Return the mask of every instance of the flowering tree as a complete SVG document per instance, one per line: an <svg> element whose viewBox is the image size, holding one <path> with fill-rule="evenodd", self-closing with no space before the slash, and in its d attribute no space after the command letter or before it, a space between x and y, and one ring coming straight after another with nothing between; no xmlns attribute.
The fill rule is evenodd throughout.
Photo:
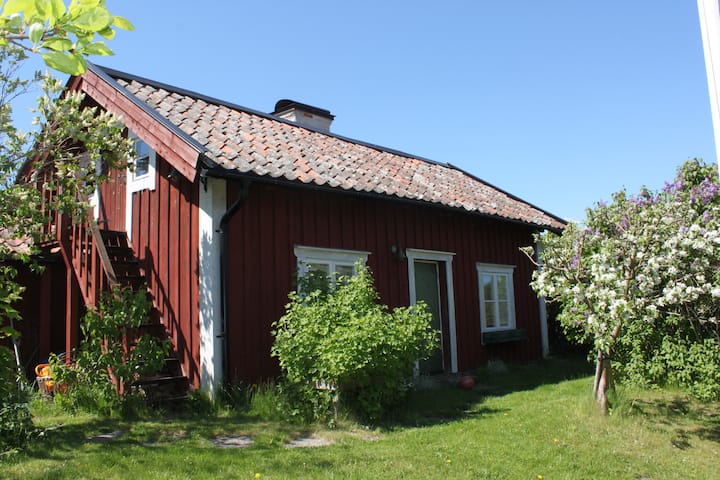
<svg viewBox="0 0 720 480"><path fill-rule="evenodd" d="M60 95L61 84L49 75L36 74L26 79L20 77L20 67L28 55L39 54L47 66L68 74L79 75L86 70L86 55L112 55L104 40L114 38L116 28L133 29L126 19L110 14L103 0L0 0L0 231L4 239L21 238L36 238L43 220L39 217L42 193L31 182L18 182L16 177L21 165L30 165L29 171L39 171L50 163L56 173L54 183L47 183L44 187L57 191L55 207L72 214L84 212L87 195L99 181L95 171L95 161L101 157L111 167L126 164L132 143L123 136L124 127L119 120L110 115L81 107L83 99L81 94ZM19 373L6 347L0 346L0 421L0 450L7 446L17 446L27 439L30 417L12 378ZM23 288L14 281L16 271L8 260L30 262L29 252L19 252L9 249L6 242L0 242L0 339L19 336L12 323L20 317L12 305L21 298ZM27 92L38 81L44 90L37 100L37 130L28 134L23 133L14 123L12 112L13 99Z"/></svg>
<svg viewBox="0 0 720 480"><path fill-rule="evenodd" d="M537 293L561 304L559 319L569 337L593 344L597 362L593 392L603 412L608 412L607 391L611 387L613 370L622 377L645 385L671 383L686 387L698 397L708 399L720 397L720 269L720 187L716 170L693 159L679 168L676 179L659 192L644 190L634 196L622 191L614 194L609 204L601 203L588 210L585 226L571 223L561 235L549 234L539 236L543 259L542 269L535 273L532 285Z"/></svg>

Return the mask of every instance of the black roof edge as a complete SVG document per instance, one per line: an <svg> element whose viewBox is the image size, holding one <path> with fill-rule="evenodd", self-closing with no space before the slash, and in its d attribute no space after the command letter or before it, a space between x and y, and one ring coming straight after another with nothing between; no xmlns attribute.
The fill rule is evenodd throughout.
<svg viewBox="0 0 720 480"><path fill-rule="evenodd" d="M532 208L545 214L556 220L564 225L568 225L568 221L525 200L480 178L465 170L452 164L448 163L447 166L460 172L476 181L483 183L496 190L506 195L516 201L524 203Z"/></svg>
<svg viewBox="0 0 720 480"><path fill-rule="evenodd" d="M220 168L201 169L200 177L208 177L233 180L248 180L263 183L302 188L320 191L389 200L407 204L428 206L432 206L442 209L520 225L533 228L539 231L544 230L560 233L562 230L549 225L540 224L476 211L471 211L461 207L453 207L437 202L433 202L384 194L378 192L363 190L343 189L326 185L321 185L311 182L306 183L287 179L283 177L272 177L265 175L260 175L253 172L242 172Z"/></svg>
<svg viewBox="0 0 720 480"><path fill-rule="evenodd" d="M211 104L225 107L271 120L283 123L324 135L384 152L441 166L450 167L449 164L398 150L319 129L304 125L257 110L197 92L147 78L106 67L93 65L110 75L130 81L134 80L154 87L194 98ZM130 97L135 103L140 102L144 109L155 111L136 98L124 89L121 89L125 95ZM169 122L162 117L165 121L163 123Z"/></svg>
<svg viewBox="0 0 720 480"><path fill-rule="evenodd" d="M139 99L117 83L117 81L111 76L115 75L120 78L132 77L132 76L110 68L104 67L88 62L88 69L100 77L107 82L133 103L151 116L160 123L169 129L200 154L204 154L208 152L207 148L200 143L191 136L186 133L144 102Z"/></svg>

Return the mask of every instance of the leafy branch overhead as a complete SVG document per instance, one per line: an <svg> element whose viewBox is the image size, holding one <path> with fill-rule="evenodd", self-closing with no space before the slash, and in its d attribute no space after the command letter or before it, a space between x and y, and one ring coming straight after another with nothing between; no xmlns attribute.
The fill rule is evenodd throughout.
<svg viewBox="0 0 720 480"><path fill-rule="evenodd" d="M39 53L49 67L71 75L80 75L86 71L87 65L85 57L90 55L109 56L114 52L106 45L105 40L113 40L117 29L134 30L132 23L120 16L112 15L106 7L104 0L72 0L67 7L63 0L6 0L0 13L0 46L5 47L13 45L34 53Z"/></svg>

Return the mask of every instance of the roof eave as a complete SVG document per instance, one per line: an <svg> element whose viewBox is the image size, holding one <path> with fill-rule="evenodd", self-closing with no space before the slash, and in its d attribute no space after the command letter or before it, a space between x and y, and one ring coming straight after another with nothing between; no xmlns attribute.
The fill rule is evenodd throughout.
<svg viewBox="0 0 720 480"><path fill-rule="evenodd" d="M451 211L458 212L529 227L539 231L546 230L556 233L561 233L563 229L552 225L544 224L492 214L476 210L470 210L460 207L455 207L436 202L432 202L416 199L400 197L372 191L364 191L334 187L326 185L320 185L312 182L306 183L281 177L272 177L251 172L242 172L221 167L211 167L200 170L200 178L207 177L235 180L250 180L255 182L321 191L387 200L402 203L416 205L431 206Z"/></svg>

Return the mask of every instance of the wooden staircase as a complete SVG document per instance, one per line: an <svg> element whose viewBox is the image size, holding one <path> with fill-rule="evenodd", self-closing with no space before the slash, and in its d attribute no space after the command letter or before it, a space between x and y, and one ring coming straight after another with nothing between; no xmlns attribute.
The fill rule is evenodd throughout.
<svg viewBox="0 0 720 480"><path fill-rule="evenodd" d="M132 392L143 394L149 403L158 404L185 399L189 389L189 380L182 372L181 364L175 355L166 358L162 369L150 375L146 375L131 383L130 388ZM134 292L145 287L145 277L140 268L140 264L132 249L129 245L126 233L122 231L100 230L100 236L118 286L130 286ZM156 320L141 326L132 333L131 337L147 334L164 341L170 340L166 329L156 318L157 311L152 311L151 318ZM130 349L134 345L130 337L129 342Z"/></svg>
<svg viewBox="0 0 720 480"><path fill-rule="evenodd" d="M99 305L102 294L118 286L130 286L135 292L145 287L145 278L138 259L128 242L127 234L123 231L101 230L89 213L80 221L75 221L66 214L58 210L54 202L57 190L43 188L54 175L54 169L45 169L37 173L36 185L43 190L41 210L46 218L43 233L45 246L51 249L58 247L68 271L73 273L86 307ZM155 404L186 397L189 390L189 380L183 373L178 357L171 352L171 356L165 360L163 368L151 375L138 379L130 385L130 390L143 393L150 402ZM126 333L125 348L133 348L133 339L144 333L150 334L161 340L168 340L169 336L165 327L159 320L157 310L153 307L148 324ZM79 320L67 313L66 330L68 350L77 346L78 338L69 332L78 330L77 324L71 325ZM116 386L122 394L124 386L116 382Z"/></svg>
<svg viewBox="0 0 720 480"><path fill-rule="evenodd" d="M102 293L110 291L115 287L130 286L134 292L145 287L145 276L141 270L139 261L129 244L126 233L122 231L101 230L95 221L91 220L74 224L66 215L56 214L54 227L66 267L73 270L79 285L81 294L86 306L93 306L99 304ZM176 356L171 353L160 371L140 378L130 384L129 391L143 394L152 405L186 398L189 390L189 381L182 371L181 365ZM161 340L170 340L167 331L157 318L157 310L153 307L150 317L150 322L126 333L126 348L132 349L134 345L133 339L145 333L149 334ZM120 392L124 394L125 386L116 381L116 386Z"/></svg>

